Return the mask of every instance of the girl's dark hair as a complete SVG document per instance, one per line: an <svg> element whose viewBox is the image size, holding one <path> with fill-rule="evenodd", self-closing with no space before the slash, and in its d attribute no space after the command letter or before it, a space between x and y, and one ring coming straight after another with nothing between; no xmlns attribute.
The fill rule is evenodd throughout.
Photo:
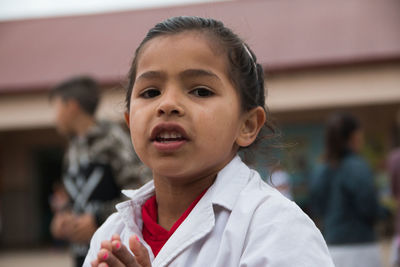
<svg viewBox="0 0 400 267"><path fill-rule="evenodd" d="M221 22L213 19L190 16L181 16L167 19L162 22L155 25L147 34L136 50L129 74L128 79L128 85L126 97L126 106L129 111L131 94L135 81L138 60L142 47L149 41L157 37L161 36L177 34L187 31L197 31L203 33L215 41L227 56L228 66L228 75L240 95L242 110L248 111L258 106L263 107L266 113L268 119L263 128L265 128L274 134L275 128L270 121L265 103L264 71L261 65L257 63L256 57L249 47L234 33Z"/></svg>
<svg viewBox="0 0 400 267"><path fill-rule="evenodd" d="M335 113L328 119L326 127L325 138L325 159L328 163L335 164L339 162L350 150L349 146L349 141L352 136L354 132L360 129L360 123L357 118L350 114L346 113Z"/></svg>

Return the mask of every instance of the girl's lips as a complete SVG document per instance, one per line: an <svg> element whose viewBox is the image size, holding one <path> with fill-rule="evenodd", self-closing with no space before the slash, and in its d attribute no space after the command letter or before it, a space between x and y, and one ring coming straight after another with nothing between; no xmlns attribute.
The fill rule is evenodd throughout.
<svg viewBox="0 0 400 267"><path fill-rule="evenodd" d="M153 144L155 148L161 152L172 152L177 150L187 142L187 140L177 140L175 141L161 142L157 141L153 141Z"/></svg>
<svg viewBox="0 0 400 267"><path fill-rule="evenodd" d="M182 146L189 141L188 135L187 134L183 127L178 124L174 123L161 123L156 125L151 132L150 139L156 149L161 152L172 152L178 150ZM180 136L173 138L164 138L161 136Z"/></svg>
<svg viewBox="0 0 400 267"><path fill-rule="evenodd" d="M188 136L186 132L183 127L182 128L179 124L173 123L160 123L153 128L151 132L150 139L152 142L157 141L157 139L161 134L165 132L173 133L177 133L182 137L178 138L181 140L179 141L189 140Z"/></svg>

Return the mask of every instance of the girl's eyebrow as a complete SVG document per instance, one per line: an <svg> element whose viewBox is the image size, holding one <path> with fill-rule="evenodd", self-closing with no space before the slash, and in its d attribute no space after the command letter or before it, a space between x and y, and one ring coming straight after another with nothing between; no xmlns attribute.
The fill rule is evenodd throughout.
<svg viewBox="0 0 400 267"><path fill-rule="evenodd" d="M216 74L211 71L206 70L202 69L188 69L178 74L181 79L194 78L205 77L215 79L219 81L220 81L220 79ZM137 77L136 81L143 80L152 80L156 79L161 80L166 79L167 74L165 72L161 71L148 71L141 74Z"/></svg>
<svg viewBox="0 0 400 267"><path fill-rule="evenodd" d="M220 80L220 78L216 74L211 71L206 70L202 69L188 69L183 71L178 75L182 78L180 79L188 78L201 77L205 77L212 78ZM155 79L165 79L166 75L166 73L161 71L146 71L138 76L135 81L138 81L142 79L150 80Z"/></svg>
<svg viewBox="0 0 400 267"><path fill-rule="evenodd" d="M166 74L164 72L154 71L148 71L139 75L136 79L136 81L142 80L143 79L147 80L158 79L165 79Z"/></svg>
<svg viewBox="0 0 400 267"><path fill-rule="evenodd" d="M180 73L180 77L183 79L185 78L204 77L211 78L219 80L221 79L214 73L210 71L202 69L189 69Z"/></svg>

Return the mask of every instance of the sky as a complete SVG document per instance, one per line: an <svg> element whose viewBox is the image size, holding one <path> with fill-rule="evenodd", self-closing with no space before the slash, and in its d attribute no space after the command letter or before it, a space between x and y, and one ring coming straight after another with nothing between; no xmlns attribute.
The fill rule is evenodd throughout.
<svg viewBox="0 0 400 267"><path fill-rule="evenodd" d="M195 3L223 1L224 0L0 0L0 21L25 19L32 18L47 17L98 13L134 9L147 8Z"/></svg>

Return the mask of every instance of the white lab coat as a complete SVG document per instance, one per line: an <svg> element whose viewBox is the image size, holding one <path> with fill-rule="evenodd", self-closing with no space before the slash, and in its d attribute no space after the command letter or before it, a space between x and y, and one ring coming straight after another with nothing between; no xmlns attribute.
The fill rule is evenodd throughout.
<svg viewBox="0 0 400 267"><path fill-rule="evenodd" d="M146 200L154 194L154 186L151 181L136 191L128 190L124 192L131 200L118 204L117 208L118 212L110 216L107 220L97 231L91 241L90 248L83 267L89 267L91 261L96 258L102 240L110 240L114 233L120 234L122 241L127 247L129 238L133 233L140 237L142 243L147 247L154 267L169 266L187 266L194 267L231 266L306 267L327 267L334 266L322 235L315 225L301 210L297 205L284 197L279 192L262 181L258 173L250 169L236 156L225 168L220 171L214 183L162 248L155 259L150 248L142 238L142 226L141 207Z"/></svg>

